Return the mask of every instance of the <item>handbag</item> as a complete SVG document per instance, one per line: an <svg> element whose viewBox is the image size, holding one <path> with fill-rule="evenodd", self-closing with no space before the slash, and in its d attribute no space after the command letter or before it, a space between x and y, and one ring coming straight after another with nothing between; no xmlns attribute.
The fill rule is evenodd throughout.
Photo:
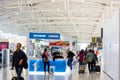
<svg viewBox="0 0 120 80"><path fill-rule="evenodd" d="M46 61L47 63L48 59L45 54L42 54L42 59L45 63Z"/></svg>

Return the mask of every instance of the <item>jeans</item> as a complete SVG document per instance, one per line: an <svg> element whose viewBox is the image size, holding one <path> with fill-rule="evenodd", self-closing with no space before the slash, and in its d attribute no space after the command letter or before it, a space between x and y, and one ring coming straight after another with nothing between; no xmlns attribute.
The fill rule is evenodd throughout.
<svg viewBox="0 0 120 80"><path fill-rule="evenodd" d="M73 60L72 59L68 59L68 62L67 63L71 70L72 70L72 62Z"/></svg>
<svg viewBox="0 0 120 80"><path fill-rule="evenodd" d="M50 62L48 61L46 62L44 62L44 72L46 72L46 65L48 65L48 72L50 72Z"/></svg>
<svg viewBox="0 0 120 80"><path fill-rule="evenodd" d="M18 80L21 80L21 75L23 68L23 67L18 68L16 67L15 67L18 78Z"/></svg>
<svg viewBox="0 0 120 80"><path fill-rule="evenodd" d="M81 64L82 66L83 64L83 62L79 60L79 69Z"/></svg>
<svg viewBox="0 0 120 80"><path fill-rule="evenodd" d="M96 61L94 59L92 66L93 64L93 71L97 70L95 69L96 67Z"/></svg>
<svg viewBox="0 0 120 80"><path fill-rule="evenodd" d="M88 62L88 66L89 72L93 71L93 63L92 62Z"/></svg>

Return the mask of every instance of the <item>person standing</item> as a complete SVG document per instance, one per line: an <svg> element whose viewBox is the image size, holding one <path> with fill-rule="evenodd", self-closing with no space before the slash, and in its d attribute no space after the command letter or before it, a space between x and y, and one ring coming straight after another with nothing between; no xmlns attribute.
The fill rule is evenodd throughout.
<svg viewBox="0 0 120 80"><path fill-rule="evenodd" d="M78 60L79 62L79 68L81 64L82 66L83 64L85 55L84 54L84 50L82 49L79 53L76 58L80 57L79 58Z"/></svg>
<svg viewBox="0 0 120 80"><path fill-rule="evenodd" d="M13 58L13 51L11 49L9 53L10 53L10 62L12 62Z"/></svg>
<svg viewBox="0 0 120 80"><path fill-rule="evenodd" d="M67 64L70 68L72 71L72 65L73 59L75 55L73 52L68 49L66 53L67 53L67 56L68 60Z"/></svg>
<svg viewBox="0 0 120 80"><path fill-rule="evenodd" d="M46 75L46 65L48 65L48 72L50 75L50 64L49 59L49 55L46 48L45 48L42 54L42 58L44 63L44 71Z"/></svg>
<svg viewBox="0 0 120 80"><path fill-rule="evenodd" d="M94 53L93 55L92 50L89 50L89 52L86 56L88 62L88 66L89 72L92 72L93 70L93 61L95 58Z"/></svg>
<svg viewBox="0 0 120 80"><path fill-rule="evenodd" d="M14 69L14 66L16 71L18 78L17 76L18 80L21 80L21 75L24 65L23 63L26 61L27 61L27 56L26 55L21 49L22 46L21 43L17 43L17 49L14 53L13 55L12 68L10 69Z"/></svg>

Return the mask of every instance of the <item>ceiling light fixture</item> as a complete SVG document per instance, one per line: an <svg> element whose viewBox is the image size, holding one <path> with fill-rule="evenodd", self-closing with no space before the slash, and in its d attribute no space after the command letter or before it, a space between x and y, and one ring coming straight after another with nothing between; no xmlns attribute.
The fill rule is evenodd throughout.
<svg viewBox="0 0 120 80"><path fill-rule="evenodd" d="M52 2L55 2L55 0L52 0Z"/></svg>
<svg viewBox="0 0 120 80"><path fill-rule="evenodd" d="M84 2L86 0L81 0L81 2Z"/></svg>

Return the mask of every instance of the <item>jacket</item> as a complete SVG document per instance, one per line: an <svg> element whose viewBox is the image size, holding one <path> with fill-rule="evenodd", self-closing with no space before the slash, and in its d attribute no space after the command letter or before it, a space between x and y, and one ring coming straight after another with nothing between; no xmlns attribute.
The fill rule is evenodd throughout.
<svg viewBox="0 0 120 80"><path fill-rule="evenodd" d="M12 67L20 68L18 67L24 67L24 64L20 65L19 66L19 62L22 58L24 60L22 61L27 61L27 57L25 53L21 50L19 52L15 51L13 55L13 58Z"/></svg>
<svg viewBox="0 0 120 80"><path fill-rule="evenodd" d="M69 51L67 57L67 58L72 59L74 59L72 58L76 55L71 51Z"/></svg>
<svg viewBox="0 0 120 80"><path fill-rule="evenodd" d="M88 53L86 56L88 62L93 62L94 59L95 61L95 57L93 53Z"/></svg>
<svg viewBox="0 0 120 80"><path fill-rule="evenodd" d="M84 60L84 54L80 54L80 53L76 56L80 58L79 59L82 63Z"/></svg>

